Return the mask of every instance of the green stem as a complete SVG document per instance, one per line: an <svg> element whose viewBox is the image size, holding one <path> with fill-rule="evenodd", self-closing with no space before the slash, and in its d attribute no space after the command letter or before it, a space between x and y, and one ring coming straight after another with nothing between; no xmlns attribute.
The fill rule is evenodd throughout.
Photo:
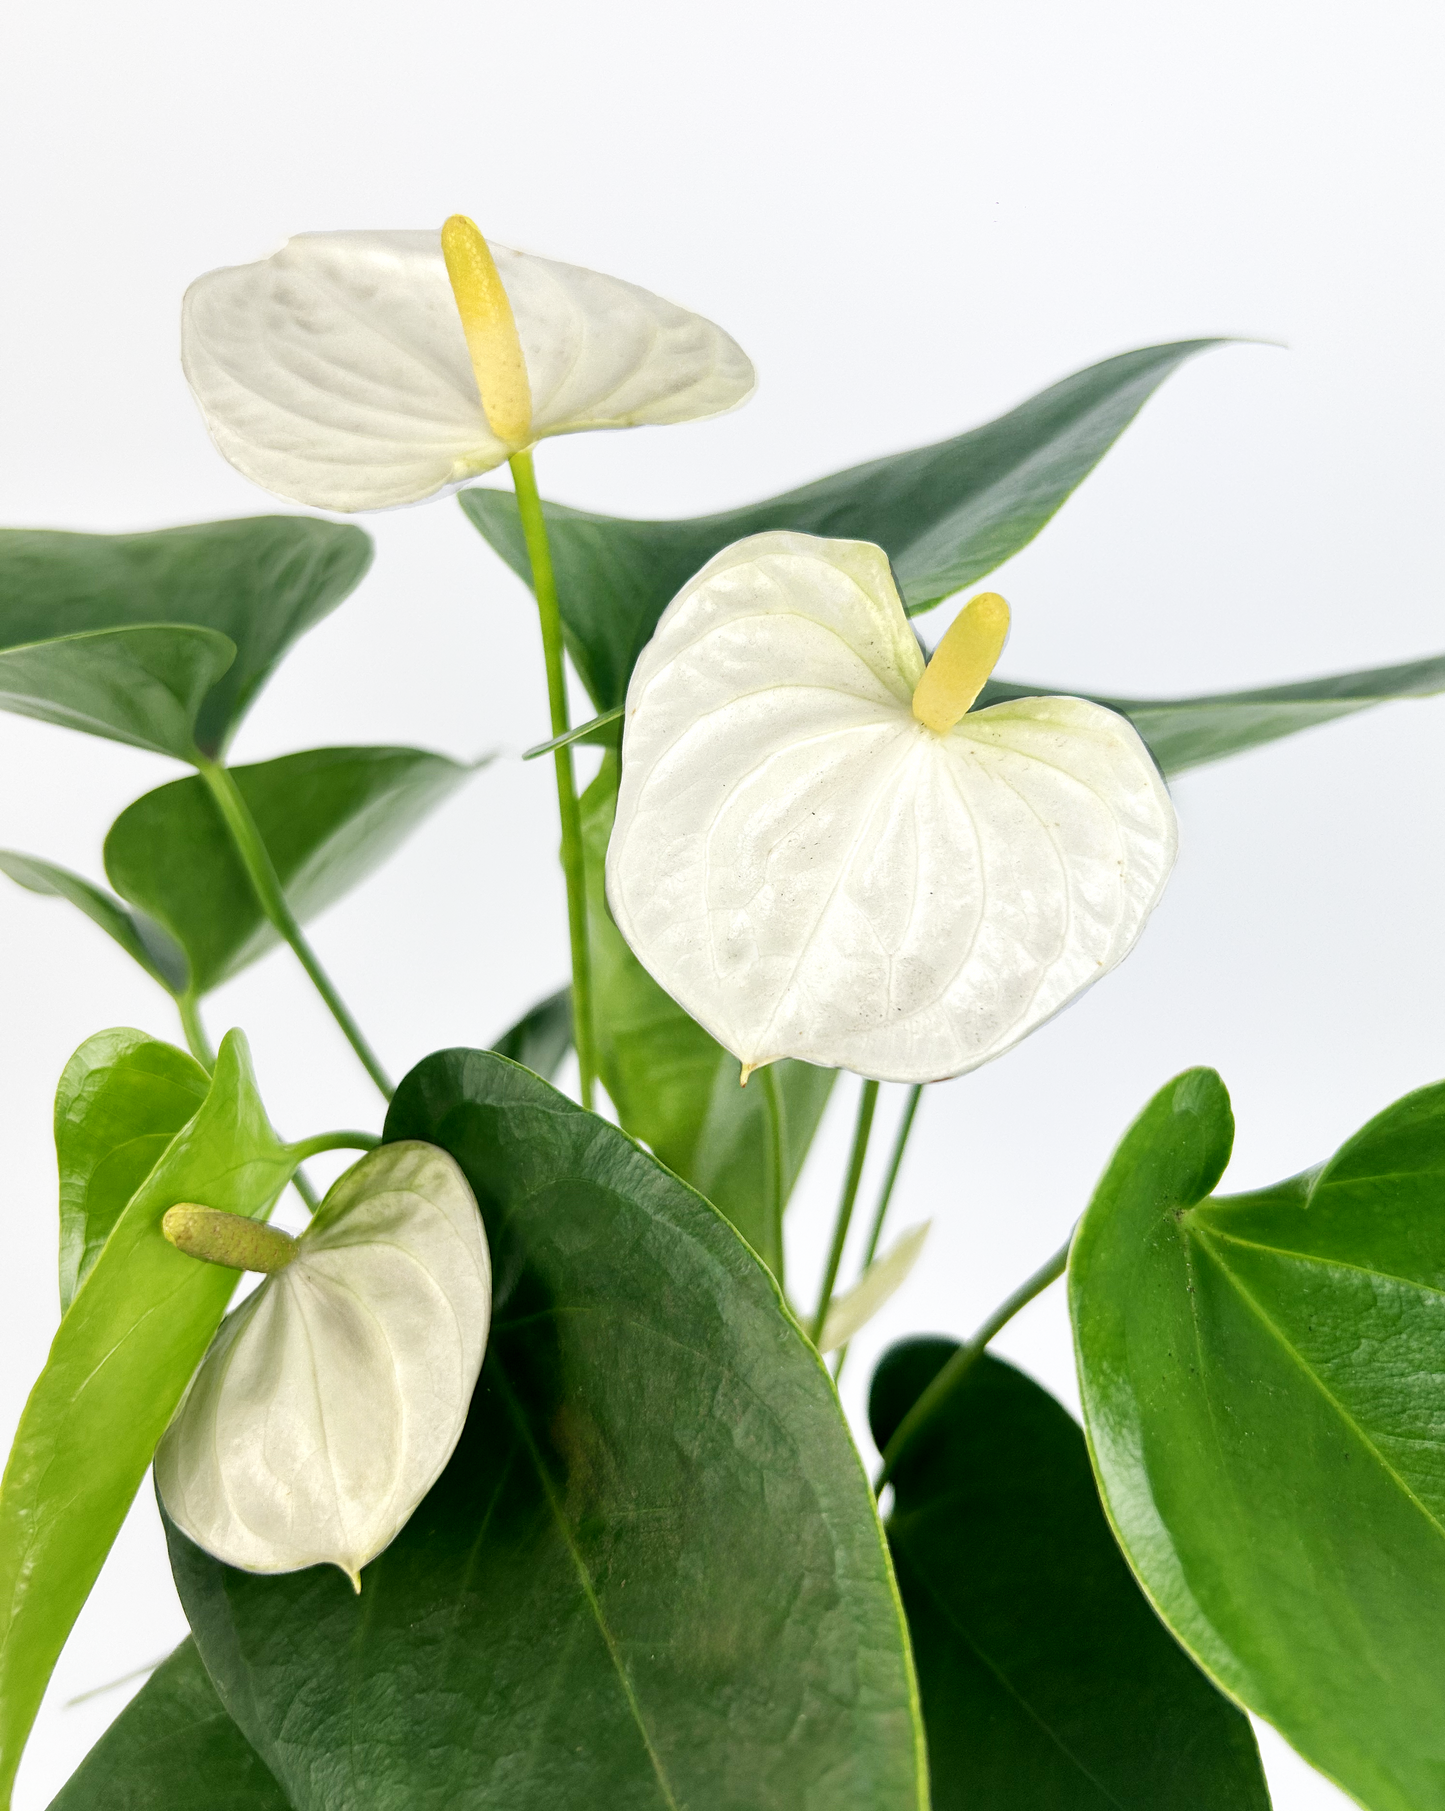
<svg viewBox="0 0 1445 1811"><path fill-rule="evenodd" d="M815 1346L819 1345L834 1291L864 1165L880 1084L875 1080L865 1080L860 1094L851 1155L838 1210L833 1239L818 1306L811 1330L811 1337Z"/></svg>
<svg viewBox="0 0 1445 1811"><path fill-rule="evenodd" d="M368 1152L377 1148L381 1141L377 1135L357 1130L344 1130L320 1135L294 1143L287 1147L289 1152L298 1162L323 1152L338 1150L357 1150Z"/></svg>
<svg viewBox="0 0 1445 1811"><path fill-rule="evenodd" d="M925 1084L914 1084L911 1088L899 1125L859 1274L865 1274L875 1258L889 1206ZM834 1372L835 1383L840 1375L849 1349L846 1344L839 1351Z"/></svg>
<svg viewBox="0 0 1445 1811"><path fill-rule="evenodd" d="M314 1214L321 1198L299 1167L292 1175L291 1183L310 1213Z"/></svg>
<svg viewBox="0 0 1445 1811"><path fill-rule="evenodd" d="M561 856L566 885L571 956L574 1039L579 1065L579 1091L583 1108L592 1109L596 1065L583 840L571 745L566 743L553 750L561 831ZM561 616L545 521L530 451L513 455L509 461L532 574L542 633L552 736L556 738L567 735L569 725Z"/></svg>
<svg viewBox="0 0 1445 1811"><path fill-rule="evenodd" d="M785 1258L783 1220L786 1198L784 1153L785 1149L785 1109L775 1065L769 1064L761 1070L767 1137L767 1159L770 1200L769 1232L770 1249L763 1254L780 1287L785 1288Z"/></svg>
<svg viewBox="0 0 1445 1811"><path fill-rule="evenodd" d="M883 1453L883 1464L874 1489L879 1494L892 1477L902 1460L980 1358L993 1338L1017 1313L1065 1273L1073 1232L1067 1241L993 1312L974 1336L956 1350L911 1407L891 1437Z"/></svg>
<svg viewBox="0 0 1445 1811"><path fill-rule="evenodd" d="M190 1052L197 1062L209 1073L215 1069L216 1055L210 1043L200 1016L199 999L194 990L188 990L175 998L185 1038Z"/></svg>
<svg viewBox="0 0 1445 1811"><path fill-rule="evenodd" d="M199 756L197 768L215 800L265 916L292 949L371 1078L388 1102L394 1090L388 1075L311 948L287 902L278 875L251 814L230 772L221 764Z"/></svg>

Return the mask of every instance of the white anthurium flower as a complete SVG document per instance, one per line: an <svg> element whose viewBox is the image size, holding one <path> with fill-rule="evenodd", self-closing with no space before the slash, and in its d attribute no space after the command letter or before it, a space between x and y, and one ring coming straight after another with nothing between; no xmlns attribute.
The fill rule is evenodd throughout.
<svg viewBox="0 0 1445 1811"><path fill-rule="evenodd" d="M182 310L184 370L220 452L250 479L287 499L342 512L410 504L454 489L545 437L594 429L677 423L725 411L744 401L756 384L753 368L733 339L712 323L620 279L488 244L472 222L455 215L441 231L358 231L302 234L262 261L211 272L189 287Z"/></svg>
<svg viewBox="0 0 1445 1811"><path fill-rule="evenodd" d="M364 1157L335 1184L300 1239L252 1221L188 1203L171 1209L163 1222L167 1238L191 1255L271 1274L223 1323L156 1453L154 1475L167 1512L187 1537L228 1564L257 1573L285 1573L322 1562L337 1565L360 1590L359 1573L399 1532L442 1471L460 1436L485 1351L491 1306L490 1258L480 1215L463 1173L445 1151L407 1141L382 1147Z"/></svg>
<svg viewBox="0 0 1445 1811"><path fill-rule="evenodd" d="M853 1286L833 1299L828 1309L817 1349L824 1355L848 1344L855 1334L874 1317L906 1281L920 1256L932 1223L925 1222L907 1229L889 1249L872 1263Z"/></svg>
<svg viewBox="0 0 1445 1811"><path fill-rule="evenodd" d="M620 931L657 981L744 1065L744 1072L787 1056L884 1080L919 1082L961 1074L1003 1053L1115 966L1135 943L1174 863L1177 823L1161 776L1137 732L1117 713L1073 697L1038 697L969 710L1004 645L1009 610L988 593L962 611L926 667L881 548L774 531L742 540L715 557L670 604L635 668L626 702L619 801L607 861L607 896Z"/></svg>

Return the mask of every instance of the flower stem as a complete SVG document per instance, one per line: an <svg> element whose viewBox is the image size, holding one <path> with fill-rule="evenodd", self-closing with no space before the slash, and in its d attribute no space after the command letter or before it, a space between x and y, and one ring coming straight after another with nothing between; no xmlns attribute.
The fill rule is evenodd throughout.
<svg viewBox="0 0 1445 1811"><path fill-rule="evenodd" d="M200 1016L198 995L189 989L175 997L184 1035L191 1054L204 1070L209 1073L214 1070L216 1059Z"/></svg>
<svg viewBox="0 0 1445 1811"><path fill-rule="evenodd" d="M781 1288L785 1288L785 1258L783 1218L786 1201L785 1174L785 1108L775 1065L768 1065L760 1072L763 1089L769 1195L769 1248L762 1254Z"/></svg>
<svg viewBox="0 0 1445 1811"><path fill-rule="evenodd" d="M861 1277L874 1261L894 1188L921 1099L924 1084L914 1084L911 1088L899 1125L859 1273ZM839 1351L834 1372L835 1383L840 1375L849 1349L846 1344Z"/></svg>
<svg viewBox="0 0 1445 1811"><path fill-rule="evenodd" d="M249 809L231 773L221 764L200 756L197 768L214 798L265 916L290 946L379 1091L389 1101L394 1090L389 1077L310 946L288 904L278 876Z"/></svg>
<svg viewBox="0 0 1445 1811"><path fill-rule="evenodd" d="M345 1130L329 1133L325 1133L294 1143L288 1147L288 1153L300 1161L323 1152L338 1150L358 1150L366 1153L377 1148L381 1141L377 1135L357 1130Z"/></svg>
<svg viewBox="0 0 1445 1811"><path fill-rule="evenodd" d="M818 1306L811 1330L811 1337L815 1346L820 1343L838 1274L865 1161L880 1084L875 1080L865 1080L861 1089L851 1154L838 1210L832 1243Z"/></svg>
<svg viewBox="0 0 1445 1811"><path fill-rule="evenodd" d="M571 959L574 1038L579 1067L579 1092L582 1106L591 1111L597 1070L593 1028L591 973L582 831L571 744L553 750L561 833L561 856L566 886ZM513 455L509 461L533 579L543 641L552 737L564 737L569 728L561 616L544 515L530 451Z"/></svg>
<svg viewBox="0 0 1445 1811"><path fill-rule="evenodd" d="M884 1450L882 1467L875 1485L875 1493L880 1493L896 1471L900 1463L971 1370L997 1333L1023 1308L1065 1273L1073 1232L1063 1245L1000 1305L970 1340L959 1347L942 1367L903 1418Z"/></svg>

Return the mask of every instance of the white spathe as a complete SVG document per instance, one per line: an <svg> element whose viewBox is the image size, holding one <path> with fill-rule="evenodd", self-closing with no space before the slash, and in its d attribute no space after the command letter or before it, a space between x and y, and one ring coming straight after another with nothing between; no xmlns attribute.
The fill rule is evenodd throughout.
<svg viewBox="0 0 1445 1811"><path fill-rule="evenodd" d="M955 1076L1002 1054L1116 965L1136 942L1176 856L1176 820L1164 783L1137 732L1117 713L1073 697L1029 698L970 712L942 736L914 719L910 702L925 663L880 547L776 531L742 540L715 557L667 607L631 678L625 711L620 796L607 861L607 896L621 932L657 982L746 1066L790 1057L908 1083Z"/></svg>
<svg viewBox="0 0 1445 1811"><path fill-rule="evenodd" d="M351 1579L395 1537L440 1474L460 1437L486 1346L491 1304L490 1259L480 1216L465 1177L450 1155L428 1144L389 1144L363 1158L331 1188L287 1267L269 1276L224 1322L156 1453L154 1475L168 1515L191 1540L232 1566L259 1573L285 1573L322 1562L338 1565Z"/></svg>
<svg viewBox="0 0 1445 1811"><path fill-rule="evenodd" d="M437 232L356 232L299 234L266 260L211 272L190 285L182 309L182 354L185 373L219 451L248 477L283 498L344 513L417 502L455 488L521 450L496 439L485 416ZM585 269L491 246L522 344L532 396L532 440L590 429L676 423L725 411L744 401L756 384L753 368L736 343L717 326L634 285Z"/></svg>

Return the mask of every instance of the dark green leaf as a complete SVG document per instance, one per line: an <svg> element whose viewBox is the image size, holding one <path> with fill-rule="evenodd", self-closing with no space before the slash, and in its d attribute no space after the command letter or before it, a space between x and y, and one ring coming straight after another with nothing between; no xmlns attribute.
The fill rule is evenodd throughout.
<svg viewBox="0 0 1445 1811"><path fill-rule="evenodd" d="M54 1125L60 1188L60 1299L63 1314L93 1266L123 1210L161 1158L173 1138L201 1107L209 1090L210 1077L187 1053L138 1031L122 1028L97 1033L77 1050L62 1075L55 1102Z"/></svg>
<svg viewBox="0 0 1445 1811"><path fill-rule="evenodd" d="M392 1546L364 1570L359 1598L332 1567L267 1578L229 1570L171 1532L177 1581L204 1660L228 1709L301 1811L455 1811L459 1807L633 1811L920 1811L926 1800L919 1725L899 1609L872 1500L829 1380L763 1268L716 1211L620 1134L524 1070L491 1053L452 1051L430 1057L401 1084L387 1120L387 1138L419 1138L448 1148L467 1172L486 1218L498 1279L492 1341L466 1433L445 1475Z"/></svg>
<svg viewBox="0 0 1445 1811"><path fill-rule="evenodd" d="M167 1207L184 1200L262 1217L294 1170L294 1162L271 1130L255 1089L244 1038L233 1031L223 1043L208 1095L130 1199L62 1321L43 1369L24 1408L0 1488L0 1804L6 1800L24 1742L58 1655L115 1538L160 1437L220 1321L238 1273L184 1257L163 1238L159 1223ZM141 1136L154 1130L151 1100L144 1100Z"/></svg>
<svg viewBox="0 0 1445 1811"><path fill-rule="evenodd" d="M191 1640L186 1641L162 1664L97 1743L51 1805L50 1811L291 1811L291 1805L267 1769L223 1709Z"/></svg>
<svg viewBox="0 0 1445 1811"><path fill-rule="evenodd" d="M1206 1200L1229 1156L1233 1127L1225 1088L1212 1071L1191 1071L1162 1090L1125 1137L1084 1218L1070 1257L1071 1301L1088 1433L1107 1508L1130 1562L1173 1631L1230 1693L1275 1724L1297 1749L1373 1811L1436 1811L1445 1804L1445 1674L1440 1641L1445 1605L1445 1084L1405 1097L1365 1127L1319 1171L1254 1194Z"/></svg>
<svg viewBox="0 0 1445 1811"><path fill-rule="evenodd" d="M548 1081L553 1079L573 1044L573 1026L570 988L564 988L535 1005L491 1047L499 1054L530 1069Z"/></svg>
<svg viewBox="0 0 1445 1811"><path fill-rule="evenodd" d="M624 1128L647 1144L659 1159L718 1206L777 1273L781 1274L780 1220L827 1104L836 1072L786 1058L744 1087L740 1086L741 1065L652 980L617 930L606 903L602 874L616 803L618 757L609 754L583 799L583 831L586 856L598 1058L602 1078ZM781 1127L773 1126L774 1108L780 1110ZM781 1140L780 1167L773 1139Z"/></svg>
<svg viewBox="0 0 1445 1811"><path fill-rule="evenodd" d="M180 626L99 630L0 650L0 709L191 761L195 753L197 715L208 692L234 660L234 646L227 638L211 630Z"/></svg>
<svg viewBox="0 0 1445 1811"><path fill-rule="evenodd" d="M132 913L118 898L81 876L48 861L16 851L0 850L0 870L16 883L37 894L66 899L99 926L157 981L174 994L184 990L188 970L184 953L161 927L140 913Z"/></svg>
<svg viewBox="0 0 1445 1811"><path fill-rule="evenodd" d="M953 1394L929 1438L898 1466L888 1533L911 1634L928 1738L933 1811L1169 1811L1267 1811L1269 1801L1249 1720L1214 1688L1165 1631L1129 1573L1102 1512L1081 1429L1050 1395L1011 1366L984 1355ZM892 1347L875 1372L870 1399L872 1430L880 1451L926 1386L959 1347L947 1339L918 1339Z"/></svg>
<svg viewBox="0 0 1445 1811"><path fill-rule="evenodd" d="M0 649L84 631L150 624L187 624L222 632L238 649L235 662L211 689L198 718L197 737L204 753L218 754L291 643L344 600L371 562L371 540L362 530L303 516L269 516L195 525L139 534L101 535L35 530L0 530Z"/></svg>
<svg viewBox="0 0 1445 1811"><path fill-rule="evenodd" d="M384 747L316 749L231 771L266 845L292 908L303 922L319 914L378 867L424 817L476 770L423 750ZM266 920L204 780L192 776L147 793L122 813L106 836L105 867L112 884L123 897L161 925L187 953L194 990L203 995L275 945L279 935Z"/></svg>
<svg viewBox="0 0 1445 1811"><path fill-rule="evenodd" d="M719 550L746 536L774 528L873 541L889 553L909 611L924 610L996 568L1030 541L1113 444L1157 387L1189 356L1223 342L1205 338L1143 349L1103 361L1056 384L996 421L942 443L872 461L772 499L709 517L678 521L632 521L546 504L545 509L569 651L600 712L622 704L632 667L671 597ZM472 488L461 493L460 504L481 533L523 579L530 583L530 568L513 495L499 490Z"/></svg>

